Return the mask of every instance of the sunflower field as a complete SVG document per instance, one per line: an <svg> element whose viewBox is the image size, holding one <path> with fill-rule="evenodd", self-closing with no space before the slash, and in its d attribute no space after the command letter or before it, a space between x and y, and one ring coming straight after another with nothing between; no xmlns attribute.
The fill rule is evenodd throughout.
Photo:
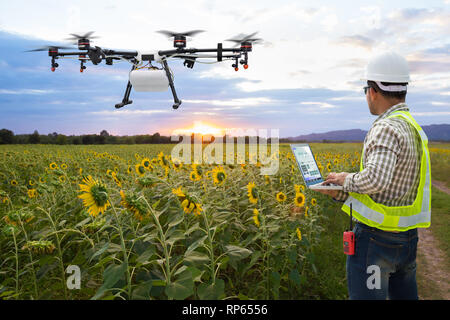
<svg viewBox="0 0 450 320"><path fill-rule="evenodd" d="M324 271L318 258L317 248L321 246L322 237L328 233L324 224L336 206L330 199L305 188L301 175L288 145L281 145L275 156L279 161L279 171L273 176L260 175L261 164L184 164L170 159L173 145L95 146L79 146L17 145L0 147L0 298L5 299L300 299L310 297L306 291L315 286L312 280ZM358 171L361 144L312 144L322 174L332 171ZM69 289L70 270L75 265L80 271L79 288ZM345 287L345 280L341 279L339 286ZM336 239L336 247L341 245L341 239Z"/></svg>

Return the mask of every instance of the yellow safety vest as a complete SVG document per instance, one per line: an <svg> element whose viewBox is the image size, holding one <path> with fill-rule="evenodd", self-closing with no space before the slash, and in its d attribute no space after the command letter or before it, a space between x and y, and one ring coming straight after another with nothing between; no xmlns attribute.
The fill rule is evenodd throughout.
<svg viewBox="0 0 450 320"><path fill-rule="evenodd" d="M359 221L369 226L388 231L405 231L419 227L426 228L430 226L431 210L431 183L430 160L428 148L428 138L422 129L413 118L409 112L401 111L395 111L386 118L397 117L401 117L407 120L416 130L420 135L422 147L422 152L420 168L420 180L417 195L413 203L407 206L398 206L390 207L374 202L369 195L349 192L349 196L343 205L342 210L350 215L350 202L352 205L352 215ZM364 150L361 156L360 171L363 171L363 158Z"/></svg>

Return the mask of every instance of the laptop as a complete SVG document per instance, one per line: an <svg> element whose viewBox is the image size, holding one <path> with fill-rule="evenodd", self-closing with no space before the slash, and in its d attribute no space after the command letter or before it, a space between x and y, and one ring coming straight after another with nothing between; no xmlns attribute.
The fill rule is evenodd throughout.
<svg viewBox="0 0 450 320"><path fill-rule="evenodd" d="M301 172L306 185L309 189L314 189L343 190L343 186L338 185L334 184L323 185L324 180L318 167L311 149L309 144L289 144L295 157L298 165Z"/></svg>

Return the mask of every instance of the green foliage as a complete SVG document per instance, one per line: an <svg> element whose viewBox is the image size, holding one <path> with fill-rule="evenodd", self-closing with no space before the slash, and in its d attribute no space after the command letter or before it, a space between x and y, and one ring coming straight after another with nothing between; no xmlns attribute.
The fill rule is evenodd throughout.
<svg viewBox="0 0 450 320"><path fill-rule="evenodd" d="M343 224L339 222L338 204L310 190L303 190L305 202L301 208L295 205L296 186L304 184L288 145L280 145L280 170L273 176L260 176L260 164L224 165L225 179L221 185L215 184L213 174L214 165L203 165L196 168L186 164L175 166L169 155L173 145L131 146L64 146L24 145L0 147L0 267L1 298L16 299L262 299L345 298L346 290L343 255L340 249ZM360 143L346 146L313 144L313 148L326 176L328 161L332 170L357 171ZM83 178L89 175L104 184L110 205L103 214L92 217L79 197ZM66 286L68 265L78 265L81 270L81 290L69 290ZM140 177L134 167L146 157L153 165ZM258 187L257 204L248 201L248 186L251 181ZM189 175L194 170L201 174L200 179L193 181ZM278 202L276 196L280 192L286 195L286 201ZM37 196L29 197L29 189L34 189ZM301 241L296 230L301 231Z"/></svg>

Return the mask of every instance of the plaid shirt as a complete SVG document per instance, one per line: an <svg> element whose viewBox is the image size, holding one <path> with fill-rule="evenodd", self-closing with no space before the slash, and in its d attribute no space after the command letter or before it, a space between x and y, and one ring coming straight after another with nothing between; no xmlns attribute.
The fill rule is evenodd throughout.
<svg viewBox="0 0 450 320"><path fill-rule="evenodd" d="M420 160L422 149L420 137L414 128L404 119L399 117L387 118L393 111L410 111L404 102L391 107L376 119L365 138L364 145L363 164L364 170L357 173L350 173L345 179L342 192L341 190L335 200L344 201L348 196L348 192L367 194L376 202L388 206L402 206L411 205L416 198L420 177Z"/></svg>

